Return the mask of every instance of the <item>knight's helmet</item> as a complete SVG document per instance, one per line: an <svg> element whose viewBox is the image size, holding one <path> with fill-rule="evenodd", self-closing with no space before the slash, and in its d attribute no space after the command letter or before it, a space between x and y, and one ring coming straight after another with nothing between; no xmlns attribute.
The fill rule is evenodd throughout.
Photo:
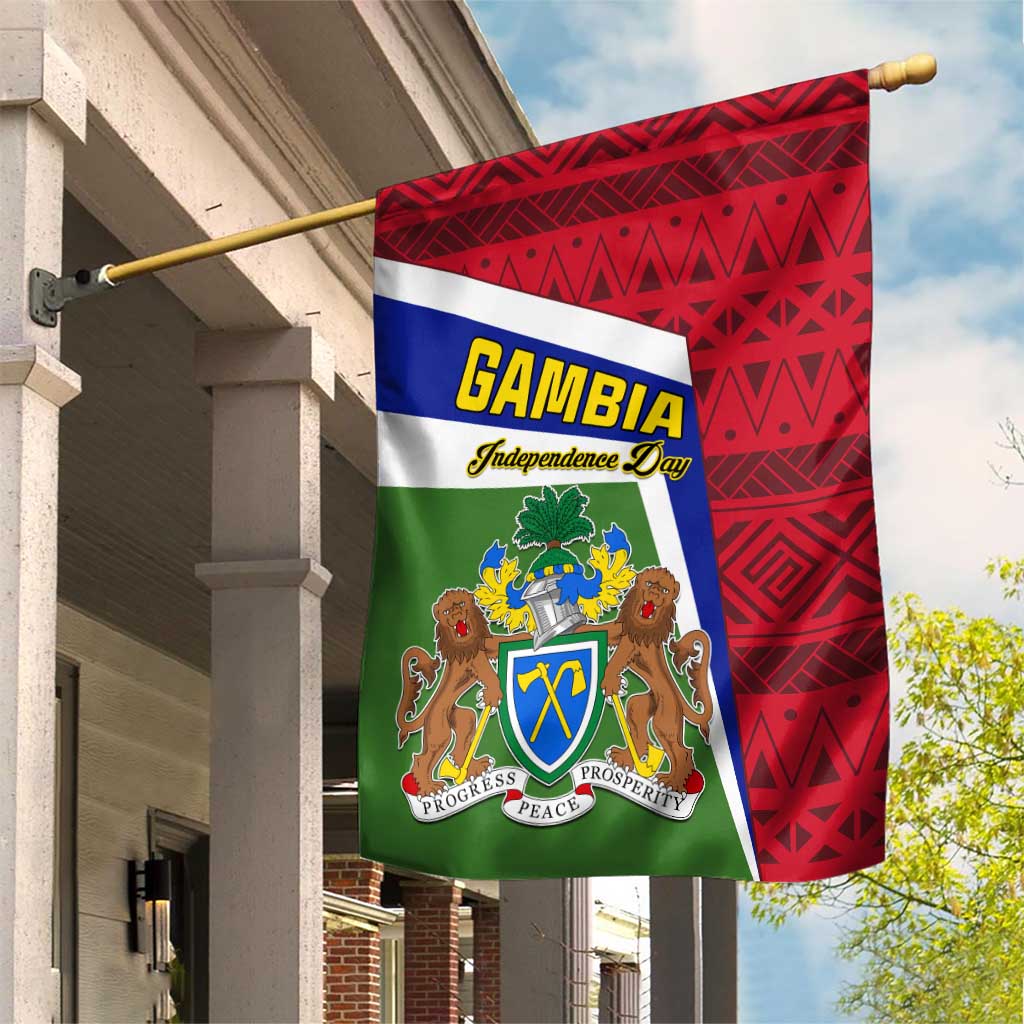
<svg viewBox="0 0 1024 1024"><path fill-rule="evenodd" d="M527 585L522 597L530 607L536 624L532 643L535 651L554 638L575 630L586 621L576 601L571 601L563 594L562 581L571 576L583 573L583 568L571 553L558 547L542 552L527 574Z"/></svg>

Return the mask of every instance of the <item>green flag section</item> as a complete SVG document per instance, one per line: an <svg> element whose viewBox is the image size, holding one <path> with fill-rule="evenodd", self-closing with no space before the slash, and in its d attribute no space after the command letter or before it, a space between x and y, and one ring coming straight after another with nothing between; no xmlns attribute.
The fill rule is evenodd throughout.
<svg viewBox="0 0 1024 1024"><path fill-rule="evenodd" d="M649 701L647 684L627 669L620 693L608 694L600 686L615 652L607 640L627 591L646 579L643 569L662 566L639 485L618 482L574 488L380 488L374 581L360 693L359 762L361 852L367 857L426 871L483 879L632 874L697 875L750 879L749 833L727 742L706 727L683 722L683 745L693 751L694 769L684 790L660 783L658 768L665 756L645 718L631 734L627 720ZM517 582L544 583L546 572L586 582L604 573L599 596L579 600L588 620L538 645L542 627L512 595ZM687 705L700 707L698 653L680 662L668 653L694 623L673 622L670 643L652 645L649 657L661 659ZM450 621L455 636L488 634L486 655L497 681L482 681L467 667L469 656L445 652L437 641ZM651 608L665 598L644 595Z"/></svg>

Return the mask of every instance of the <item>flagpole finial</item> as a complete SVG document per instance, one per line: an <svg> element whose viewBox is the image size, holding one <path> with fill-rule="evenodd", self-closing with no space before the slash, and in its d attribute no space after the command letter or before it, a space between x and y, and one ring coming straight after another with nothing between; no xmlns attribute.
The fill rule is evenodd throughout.
<svg viewBox="0 0 1024 1024"><path fill-rule="evenodd" d="M932 80L937 72L937 61L934 55L927 53L920 53L910 57L903 61L888 61L871 68L868 73L868 84L870 89L884 89L891 92L907 84L924 84Z"/></svg>

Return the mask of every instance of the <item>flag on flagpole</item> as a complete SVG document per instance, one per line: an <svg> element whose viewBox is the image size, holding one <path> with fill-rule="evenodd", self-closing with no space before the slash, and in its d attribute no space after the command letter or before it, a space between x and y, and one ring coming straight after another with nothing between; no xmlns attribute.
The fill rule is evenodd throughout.
<svg viewBox="0 0 1024 1024"><path fill-rule="evenodd" d="M359 714L360 831L364 856L437 874L493 878L629 874L696 875L795 882L845 873L882 860L888 723L887 660L875 530L868 425L871 273L867 73L855 71L601 131L381 190L376 211L375 316L379 462L377 538Z"/></svg>

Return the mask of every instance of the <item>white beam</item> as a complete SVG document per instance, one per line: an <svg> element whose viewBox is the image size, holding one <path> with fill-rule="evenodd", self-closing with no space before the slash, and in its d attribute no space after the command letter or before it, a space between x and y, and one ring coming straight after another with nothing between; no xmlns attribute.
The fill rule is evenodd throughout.
<svg viewBox="0 0 1024 1024"><path fill-rule="evenodd" d="M448 4L316 5L316 16L357 37L376 75L346 79L345 110L378 111L373 130L387 117L388 146L373 166L362 165L358 184L348 172L346 154L366 149L358 135L325 141L322 126L333 121L329 110L314 111L291 95L288 74L308 71L303 35L271 31L283 49L272 66L246 33L246 19L286 18L287 5L62 3L51 7L52 33L87 75L90 145L68 154L67 186L83 205L137 257L358 199L378 186L429 171L523 147L532 141L523 117L512 104L495 68L477 54L480 44L459 8ZM372 221L367 219L165 272L160 278L210 329L235 330L312 325L333 349L339 382L335 407L325 412L325 438L371 480L375 474L371 300ZM9 4L35 11L45 4ZM321 87L320 103L331 102Z"/></svg>

